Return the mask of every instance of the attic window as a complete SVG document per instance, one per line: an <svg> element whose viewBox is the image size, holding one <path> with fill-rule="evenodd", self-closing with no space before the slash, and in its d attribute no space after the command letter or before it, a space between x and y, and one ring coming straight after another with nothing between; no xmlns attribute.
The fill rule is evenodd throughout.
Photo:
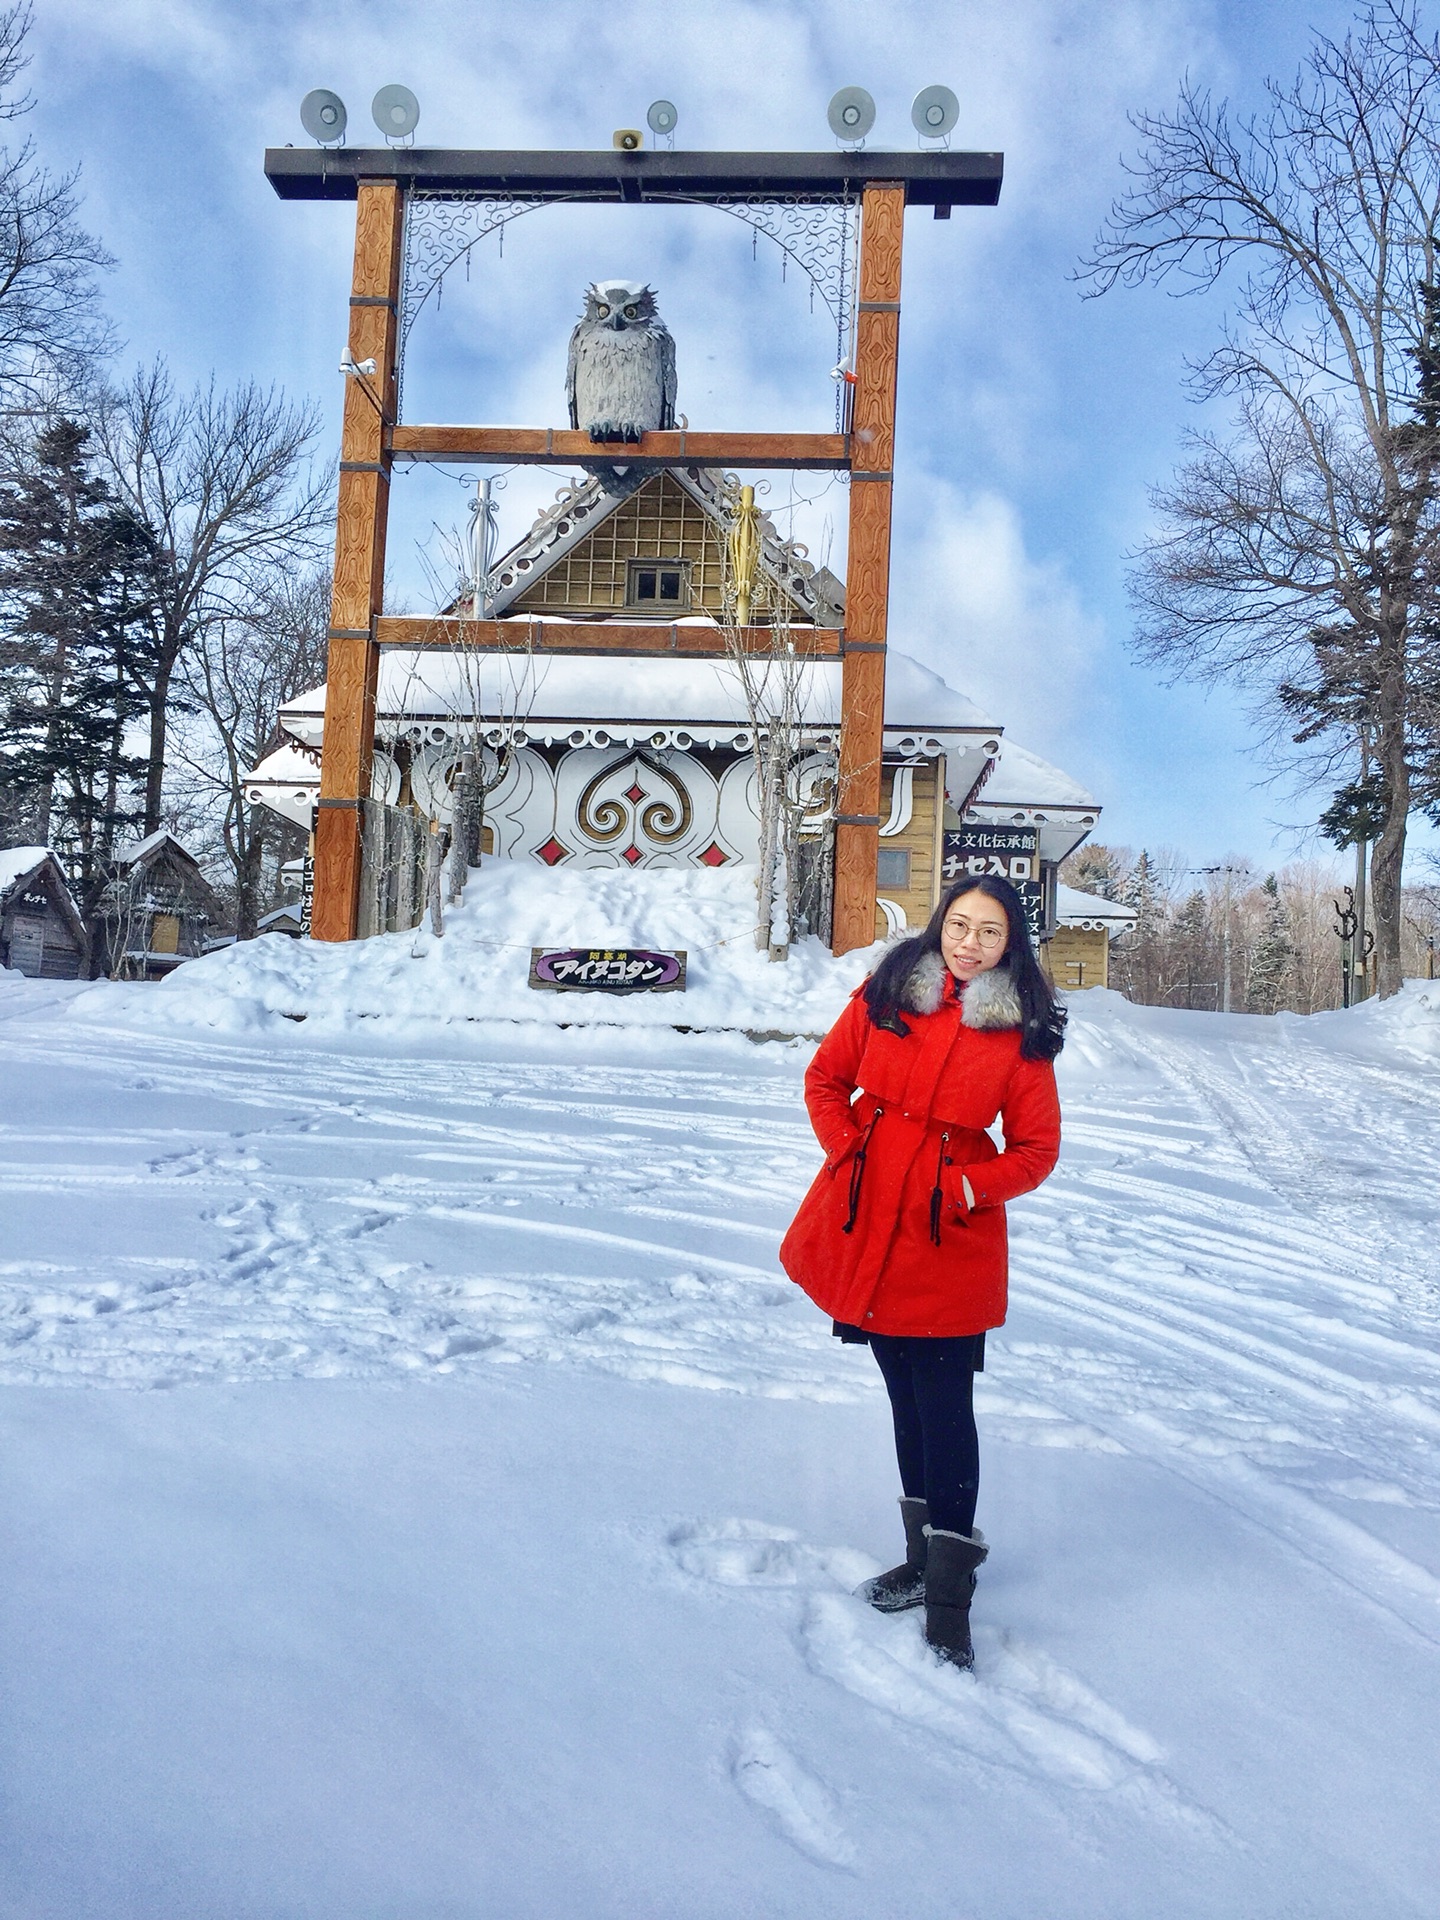
<svg viewBox="0 0 1440 1920"><path fill-rule="evenodd" d="M628 560L626 604L630 608L677 613L688 611L690 604L690 563L683 559L660 559Z"/></svg>

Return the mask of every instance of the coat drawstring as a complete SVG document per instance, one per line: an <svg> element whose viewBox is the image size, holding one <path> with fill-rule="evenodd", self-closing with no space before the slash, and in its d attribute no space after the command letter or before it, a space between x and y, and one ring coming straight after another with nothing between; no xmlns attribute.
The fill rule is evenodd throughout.
<svg viewBox="0 0 1440 1920"><path fill-rule="evenodd" d="M881 1107L876 1107L869 1123L864 1130L851 1163L849 1190L849 1210L842 1231L848 1235L852 1232L857 1218L869 1141L882 1112Z"/></svg>
<svg viewBox="0 0 1440 1920"><path fill-rule="evenodd" d="M949 1163L946 1151L950 1137L948 1132L942 1132L937 1156L936 1177L930 1200L930 1238L937 1247L942 1243L940 1230L943 1204L943 1168Z"/></svg>

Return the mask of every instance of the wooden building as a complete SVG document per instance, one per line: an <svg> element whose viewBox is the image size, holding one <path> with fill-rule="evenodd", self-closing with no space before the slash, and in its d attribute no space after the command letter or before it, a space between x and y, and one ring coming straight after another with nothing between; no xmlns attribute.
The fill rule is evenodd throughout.
<svg viewBox="0 0 1440 1920"><path fill-rule="evenodd" d="M444 825L463 752L478 743L495 784L486 801L483 852L573 867L725 865L756 859L759 814L750 705L739 665L714 653L721 634L721 555L732 509L723 482L708 472L666 469L621 482L594 477L577 482L493 568L490 615L514 632L513 650L385 648L380 660L366 845L395 848L394 823L377 822L375 809ZM1006 841L1005 872L1033 897L1037 934L1053 926L1043 880L1093 829L1099 807L1070 777L1002 738L1003 728L931 671L893 645L888 650L880 775L875 937L923 924L960 860L978 856L995 872L987 843ZM845 618L844 584L785 543L762 517L755 622L769 625L789 657L783 665L762 654L757 672L792 675L799 718L796 775L807 805L800 850L822 856L835 814L835 771L842 716L844 660L825 642ZM327 691L322 685L281 709L282 744L246 777L247 798L308 829L318 801ZM562 622L649 624L657 649L641 657L564 646ZM360 908L363 932L399 923L377 903L373 882ZM808 929L829 937L822 911L811 905ZM533 648L533 620L544 619L545 649ZM686 651L692 639L708 646L710 657ZM418 918L414 884L403 897Z"/></svg>
<svg viewBox="0 0 1440 1920"><path fill-rule="evenodd" d="M1056 986L1068 991L1108 986L1108 962L1111 943L1128 931L1138 917L1137 909L1062 885L1057 886L1057 926L1044 955L1047 968Z"/></svg>
<svg viewBox="0 0 1440 1920"><path fill-rule="evenodd" d="M110 977L135 980L159 979L189 958L205 953L219 936L225 917L223 906L189 851L169 832L161 830L117 852L117 875L106 895L104 906Z"/></svg>
<svg viewBox="0 0 1440 1920"><path fill-rule="evenodd" d="M83 923L68 888L64 873L54 854L42 846L0 850L0 965L34 978L77 979L84 973L89 944Z"/></svg>

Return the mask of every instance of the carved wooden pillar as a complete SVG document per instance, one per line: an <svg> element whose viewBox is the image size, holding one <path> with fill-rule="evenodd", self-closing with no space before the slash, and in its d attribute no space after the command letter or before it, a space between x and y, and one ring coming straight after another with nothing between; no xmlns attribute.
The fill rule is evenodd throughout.
<svg viewBox="0 0 1440 1920"><path fill-rule="evenodd" d="M838 955L875 939L879 810L883 731L896 390L905 189L899 182L867 184L862 200L856 350L851 433L851 476L832 946Z"/></svg>
<svg viewBox="0 0 1440 1920"><path fill-rule="evenodd" d="M374 625L381 610L391 463L385 429L395 419L398 316L404 201L398 181L366 178L359 183L348 341L352 361L374 360L375 374L347 378L343 425L320 797L315 839L312 938L346 941L357 936L361 874L361 801L370 791L379 654Z"/></svg>

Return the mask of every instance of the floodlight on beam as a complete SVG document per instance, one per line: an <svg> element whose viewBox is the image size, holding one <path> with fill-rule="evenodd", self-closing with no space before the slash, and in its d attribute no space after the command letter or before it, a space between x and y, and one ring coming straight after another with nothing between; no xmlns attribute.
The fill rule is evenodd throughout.
<svg viewBox="0 0 1440 1920"><path fill-rule="evenodd" d="M830 101L827 111L828 123L837 140L846 145L861 145L874 125L876 114L875 102L867 90L856 85L838 90Z"/></svg>
<svg viewBox="0 0 1440 1920"><path fill-rule="evenodd" d="M948 142L948 137L958 123L959 103L954 91L942 85L934 85L921 90L915 97L911 109L912 124L922 139L941 140Z"/></svg>
<svg viewBox="0 0 1440 1920"><path fill-rule="evenodd" d="M410 138L417 126L420 112L418 100L411 90L401 85L396 84L383 87L376 93L372 102L372 117L377 127L389 143L396 144Z"/></svg>
<svg viewBox="0 0 1440 1920"><path fill-rule="evenodd" d="M665 137L673 147L673 134L678 121L678 111L674 103L664 99L659 99L652 103L647 112L646 120L650 130L658 137Z"/></svg>
<svg viewBox="0 0 1440 1920"><path fill-rule="evenodd" d="M343 101L338 94L328 89L321 88L309 91L301 102L300 115L304 130L322 146L343 143L347 124L347 112Z"/></svg>

